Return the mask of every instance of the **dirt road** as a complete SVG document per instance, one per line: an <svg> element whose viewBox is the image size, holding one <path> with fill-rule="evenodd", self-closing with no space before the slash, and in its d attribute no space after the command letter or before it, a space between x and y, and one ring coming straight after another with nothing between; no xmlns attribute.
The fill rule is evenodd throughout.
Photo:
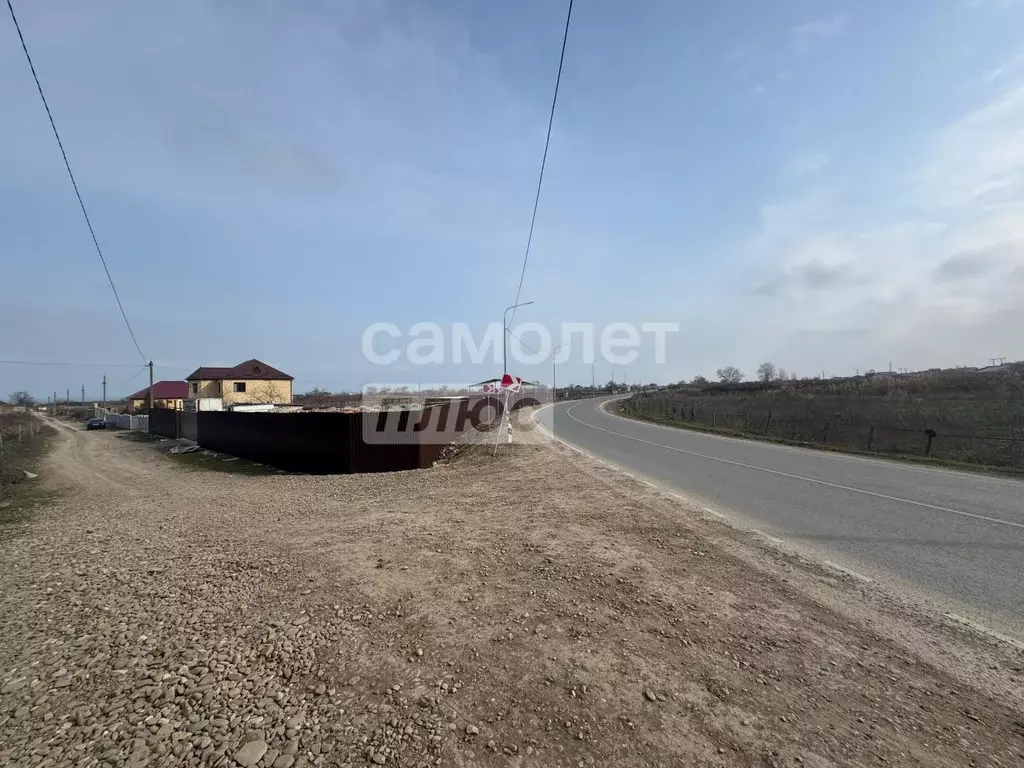
<svg viewBox="0 0 1024 768"><path fill-rule="evenodd" d="M113 433L68 431L46 465L46 481L61 489L60 500L25 524L3 530L0 549L0 764L25 766L322 765L650 766L1015 765L1024 759L1024 659L1020 651L950 629L875 590L767 548L670 498L558 446L531 444L465 452L449 466L418 472L346 477L242 476L182 469L153 446L129 443Z"/></svg>

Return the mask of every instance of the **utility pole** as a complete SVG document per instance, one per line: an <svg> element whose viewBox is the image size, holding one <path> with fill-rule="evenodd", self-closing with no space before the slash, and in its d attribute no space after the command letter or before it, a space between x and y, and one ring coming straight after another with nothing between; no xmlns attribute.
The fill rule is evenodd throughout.
<svg viewBox="0 0 1024 768"><path fill-rule="evenodd" d="M153 411L153 379L154 375L153 370L153 362L149 361L148 365L149 371L149 380L148 401L148 405L149 411Z"/></svg>
<svg viewBox="0 0 1024 768"><path fill-rule="evenodd" d="M66 404L69 408L70 404L70 390L68 387L66 390Z"/></svg>
<svg viewBox="0 0 1024 768"><path fill-rule="evenodd" d="M556 360L557 354L564 345L564 344L555 347L552 352L552 402L557 402L558 396L557 396L556 373Z"/></svg>
<svg viewBox="0 0 1024 768"><path fill-rule="evenodd" d="M596 368L596 364L592 362L592 390L596 390L596 374L595 372Z"/></svg>
<svg viewBox="0 0 1024 768"><path fill-rule="evenodd" d="M85 403L85 390L84 383L81 388L81 404L84 405Z"/></svg>
<svg viewBox="0 0 1024 768"><path fill-rule="evenodd" d="M102 407L106 410L106 388L107 384L106 377L104 374L103 378L102 385L103 396L102 394Z"/></svg>

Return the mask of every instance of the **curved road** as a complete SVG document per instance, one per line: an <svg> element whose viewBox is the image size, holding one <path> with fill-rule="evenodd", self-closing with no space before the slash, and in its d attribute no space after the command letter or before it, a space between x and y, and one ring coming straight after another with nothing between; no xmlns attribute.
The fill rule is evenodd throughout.
<svg viewBox="0 0 1024 768"><path fill-rule="evenodd" d="M955 613L1024 639L1024 482L1014 480L724 437L635 421L607 413L600 407L612 397L558 404L538 412L536 419L559 439L694 500L739 523L783 540L812 555L874 579L895 583L943 611Z"/></svg>

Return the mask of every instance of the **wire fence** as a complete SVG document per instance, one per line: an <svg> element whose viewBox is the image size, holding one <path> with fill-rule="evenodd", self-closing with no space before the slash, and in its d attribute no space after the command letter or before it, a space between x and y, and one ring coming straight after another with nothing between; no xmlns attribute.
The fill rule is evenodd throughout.
<svg viewBox="0 0 1024 768"><path fill-rule="evenodd" d="M634 397L624 403L624 409L637 415L746 435L881 454L924 456L999 467L1024 468L1024 403L1017 401L950 401L868 404L849 404L837 409L834 404L795 399L766 403L736 400L729 398L689 398L671 393L652 393Z"/></svg>

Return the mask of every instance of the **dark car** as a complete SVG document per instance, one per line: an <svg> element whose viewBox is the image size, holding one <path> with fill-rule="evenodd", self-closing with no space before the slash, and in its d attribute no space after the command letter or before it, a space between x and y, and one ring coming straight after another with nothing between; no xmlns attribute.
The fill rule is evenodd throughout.
<svg viewBox="0 0 1024 768"><path fill-rule="evenodd" d="M87 430L100 429L105 429L106 423L103 418L92 418L87 421L85 427Z"/></svg>

